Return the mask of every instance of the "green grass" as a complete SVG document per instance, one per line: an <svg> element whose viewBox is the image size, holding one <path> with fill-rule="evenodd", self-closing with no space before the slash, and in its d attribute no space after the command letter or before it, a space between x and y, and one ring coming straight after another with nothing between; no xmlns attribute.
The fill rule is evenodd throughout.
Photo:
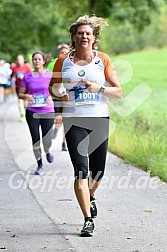
<svg viewBox="0 0 167 252"><path fill-rule="evenodd" d="M124 158L125 162L132 164L145 170L150 170L151 175L158 176L163 180L167 182L167 87L167 49L163 49L159 50L152 50L133 53L112 58L113 61L119 59L128 61L131 65L133 70L133 78L127 83L122 85L124 98L135 89L140 83L144 83L151 89L151 93L147 100L144 102L129 115L124 117L115 112L111 106L111 118L116 124L116 131L109 137L109 150ZM138 97L140 98L142 94L139 91ZM118 73L120 76L121 72L118 68Z"/></svg>

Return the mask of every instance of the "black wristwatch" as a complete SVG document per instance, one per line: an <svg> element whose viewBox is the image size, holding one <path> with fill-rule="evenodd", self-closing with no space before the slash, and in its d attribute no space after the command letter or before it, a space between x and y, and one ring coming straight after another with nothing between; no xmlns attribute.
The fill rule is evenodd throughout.
<svg viewBox="0 0 167 252"><path fill-rule="evenodd" d="M104 94L105 88L106 87L101 86L99 92L99 93Z"/></svg>

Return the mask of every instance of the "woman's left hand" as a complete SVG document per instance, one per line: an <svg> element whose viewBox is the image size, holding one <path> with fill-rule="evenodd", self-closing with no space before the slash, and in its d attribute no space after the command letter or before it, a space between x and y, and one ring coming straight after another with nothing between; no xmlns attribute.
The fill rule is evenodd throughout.
<svg viewBox="0 0 167 252"><path fill-rule="evenodd" d="M85 86L88 91L92 93L94 93L99 92L100 88L101 87L97 84L96 83L95 81L85 81Z"/></svg>

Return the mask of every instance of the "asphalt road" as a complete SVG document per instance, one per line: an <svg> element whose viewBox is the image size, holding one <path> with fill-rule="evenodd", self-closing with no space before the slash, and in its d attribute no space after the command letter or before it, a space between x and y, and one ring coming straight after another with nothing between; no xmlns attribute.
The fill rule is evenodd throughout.
<svg viewBox="0 0 167 252"><path fill-rule="evenodd" d="M0 250L13 252L16 251L52 251L101 252L167 252L167 184L139 169L130 165L124 163L124 161L108 152L107 159L106 173L101 185L96 195L96 201L98 209L98 217L94 220L95 224L95 231L93 237L80 237L79 234L83 224L83 217L75 197L73 189L73 169L69 157L68 152L61 152L62 129L60 129L57 138L53 140L52 151L54 155L55 159L54 163L48 164L44 155L44 160L45 172L40 176L34 176L34 172L36 165L31 146L31 139L26 122L20 124L16 97L10 97L9 101L5 104L0 106L0 220Z"/></svg>

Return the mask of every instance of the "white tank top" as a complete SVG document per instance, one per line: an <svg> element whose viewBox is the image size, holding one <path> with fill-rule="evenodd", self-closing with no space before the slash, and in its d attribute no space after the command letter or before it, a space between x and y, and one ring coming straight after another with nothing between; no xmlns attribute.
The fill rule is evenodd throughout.
<svg viewBox="0 0 167 252"><path fill-rule="evenodd" d="M96 52L96 55L92 61L92 62L86 65L82 66L77 65L73 63L68 54L62 61L61 70L62 76L62 80L64 87L69 95L69 101L63 103L63 117L105 117L109 116L109 107L107 102L107 98L103 94L97 93L90 93L86 88L85 90L85 85L82 81L93 81L100 86L109 86L109 84L106 80L106 78L109 74L109 68L113 70L113 65L109 58L107 54L100 52ZM55 63L54 72L59 72L59 69L56 69L56 65Z"/></svg>

